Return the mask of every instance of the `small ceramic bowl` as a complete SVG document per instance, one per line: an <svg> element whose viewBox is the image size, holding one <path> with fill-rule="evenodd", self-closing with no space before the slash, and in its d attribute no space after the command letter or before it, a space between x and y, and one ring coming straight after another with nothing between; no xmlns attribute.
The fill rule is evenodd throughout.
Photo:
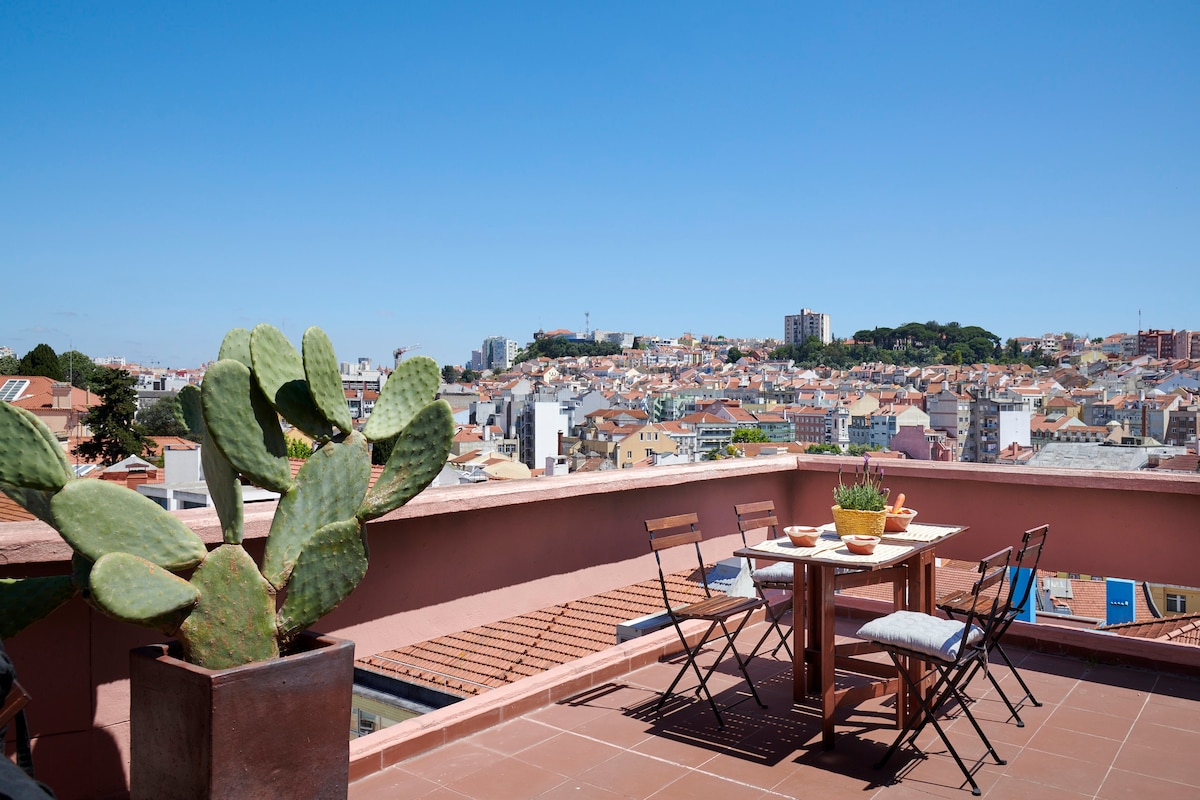
<svg viewBox="0 0 1200 800"><path fill-rule="evenodd" d="M816 528L805 526L788 526L783 529L785 533L791 541L793 545L800 547L810 547L815 546L822 533Z"/></svg>
<svg viewBox="0 0 1200 800"><path fill-rule="evenodd" d="M850 553L858 555L868 555L872 554L876 546L881 541L880 537L872 536L852 536L842 539Z"/></svg>
<svg viewBox="0 0 1200 800"><path fill-rule="evenodd" d="M904 507L898 512L894 512L889 509L885 520L884 532L904 532L913 518L917 515L917 512L910 508Z"/></svg>

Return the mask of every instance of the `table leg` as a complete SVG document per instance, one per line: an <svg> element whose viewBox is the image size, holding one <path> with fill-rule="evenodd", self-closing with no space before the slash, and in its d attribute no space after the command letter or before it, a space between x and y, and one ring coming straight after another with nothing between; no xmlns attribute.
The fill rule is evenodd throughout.
<svg viewBox="0 0 1200 800"><path fill-rule="evenodd" d="M809 588L806 576L807 570L804 564L796 563L793 569L793 641L792 645L793 659L793 701L798 704L805 702L807 691L807 683L810 679L806 656L807 641L812 640L808 633L810 625L808 610L809 604Z"/></svg>
<svg viewBox="0 0 1200 800"><path fill-rule="evenodd" d="M834 749L834 720L836 709L835 678L835 568L822 566L813 569L816 586L814 593L816 605L812 615L820 620L820 628L817 634L817 663L816 668L819 673L822 725L822 743L826 750Z"/></svg>

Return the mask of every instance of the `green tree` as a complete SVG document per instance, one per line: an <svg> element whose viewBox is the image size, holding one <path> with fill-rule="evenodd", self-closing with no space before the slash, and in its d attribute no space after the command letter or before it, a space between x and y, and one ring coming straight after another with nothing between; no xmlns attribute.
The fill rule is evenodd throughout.
<svg viewBox="0 0 1200 800"><path fill-rule="evenodd" d="M56 353L48 344L40 343L22 357L20 374L28 376L44 376L56 381L64 380L60 362Z"/></svg>
<svg viewBox="0 0 1200 800"><path fill-rule="evenodd" d="M136 420L140 427L140 432L146 436L185 436L188 432L178 397L169 395L160 398L150 406L136 414Z"/></svg>
<svg viewBox="0 0 1200 800"><path fill-rule="evenodd" d="M453 365L444 365L441 370L441 375L443 383L448 384L455 383L459 380L461 373L459 369Z"/></svg>
<svg viewBox="0 0 1200 800"><path fill-rule="evenodd" d="M730 347L727 351L727 363L734 364L746 355L736 346L734 347Z"/></svg>
<svg viewBox="0 0 1200 800"><path fill-rule="evenodd" d="M297 438L287 438L287 458L294 459L306 460L313 454L313 448L309 443Z"/></svg>
<svg viewBox="0 0 1200 800"><path fill-rule="evenodd" d="M20 374L21 361L13 355L0 356L0 375L15 375Z"/></svg>
<svg viewBox="0 0 1200 800"><path fill-rule="evenodd" d="M770 442L769 436L760 429L756 428L740 428L735 431L732 437L732 442L738 443L742 442L761 443L765 443Z"/></svg>
<svg viewBox="0 0 1200 800"><path fill-rule="evenodd" d="M121 369L105 368L97 371L93 379L93 390L103 402L89 410L82 422L91 429L92 438L79 444L74 451L76 455L87 460L109 465L117 462L130 455L142 456L147 450L148 440L136 430L134 423L137 407L135 386L136 377Z"/></svg>
<svg viewBox="0 0 1200 800"><path fill-rule="evenodd" d="M90 389L90 381L99 367L95 364L92 358L77 350L70 350L58 355L58 359L64 380L68 381L77 388Z"/></svg>
<svg viewBox="0 0 1200 800"><path fill-rule="evenodd" d="M481 378L481 374L469 368L463 370L459 377L459 381L465 383L473 383Z"/></svg>
<svg viewBox="0 0 1200 800"><path fill-rule="evenodd" d="M390 457L399 436L395 436L388 438L382 439L371 444L371 463L374 465L385 465Z"/></svg>
<svg viewBox="0 0 1200 800"><path fill-rule="evenodd" d="M808 454L824 454L841 455L843 452L839 446L834 444L810 444L805 451Z"/></svg>

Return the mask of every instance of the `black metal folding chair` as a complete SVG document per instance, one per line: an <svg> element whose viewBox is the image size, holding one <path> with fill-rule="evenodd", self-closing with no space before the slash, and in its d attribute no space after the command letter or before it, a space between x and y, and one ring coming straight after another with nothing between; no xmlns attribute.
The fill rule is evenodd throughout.
<svg viewBox="0 0 1200 800"><path fill-rule="evenodd" d="M973 666L987 658L988 644L1003 616L1003 585L1013 550L1011 546L980 561L977 578L969 594L971 600L963 620L945 618L921 612L898 611L867 623L857 632L860 637L878 645L890 655L900 675L905 691L920 702L920 709L909 717L904 727L876 766L881 769L906 739L911 746L927 723L933 726L977 797L981 789L938 720L938 710L952 700L957 702L997 765L1007 764L999 756L970 710L968 702L960 691ZM926 664L924 670L913 669L916 664ZM991 597L990 604L979 599ZM932 682L927 692L921 688Z"/></svg>
<svg viewBox="0 0 1200 800"><path fill-rule="evenodd" d="M706 682L727 653L731 651L756 703L765 709L746 670L746 662L738 652L734 640L750 619L751 613L766 602L760 597L737 597L724 594L714 595L708 584L707 573L699 543L702 539L696 513L646 520L645 525L657 563L665 607L682 644L686 661L655 707L660 710L690 667L700 681L695 693L706 698L716 717L719 727L725 727L720 712ZM661 555L664 550L690 544L694 546L705 599L682 605L676 605L680 598L672 598ZM707 670L702 671L696 659L706 643L724 638L723 648ZM691 645L681 626L688 620L701 620L710 623L704 634ZM732 633L726 625L740 616L740 620ZM718 627L722 636L713 636Z"/></svg>
<svg viewBox="0 0 1200 800"><path fill-rule="evenodd" d="M1002 646L1001 640L1006 632L1030 600L1037 578L1037 571L1049 526L1045 524L1024 532L1020 548L1017 552L1014 566L1020 579L1015 578L1008 583L1009 590L999 623L988 645L989 652L1000 656L1023 691L1023 695L1014 702L1006 694L992 671L983 670L1019 727L1025 726L1016 708L1027 699L1036 707L1042 707L1042 702L1036 699ZM938 599L937 607L952 618L961 619L967 614L968 592L957 592ZM986 662L975 664L963 685L965 689L976 673L981 670ZM1029 570L1023 577L1022 570Z"/></svg>
<svg viewBox="0 0 1200 800"><path fill-rule="evenodd" d="M782 646L792 660L792 652L789 642L793 628L788 626L786 634L781 626L784 611L772 605L765 592L769 590L787 591L789 599L794 588L794 565L789 562L777 562L764 567L752 567L751 578L758 594L764 601L768 627L747 658L747 662L755 656L773 631L778 634L780 641L771 652L774 657ZM749 547L747 532L762 529L767 529L767 539L779 538L778 524L773 501L758 502L734 505L743 546Z"/></svg>

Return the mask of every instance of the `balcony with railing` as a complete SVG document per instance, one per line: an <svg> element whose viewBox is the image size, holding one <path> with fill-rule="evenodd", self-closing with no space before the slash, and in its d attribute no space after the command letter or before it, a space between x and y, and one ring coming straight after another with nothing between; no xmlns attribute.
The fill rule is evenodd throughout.
<svg viewBox="0 0 1200 800"><path fill-rule="evenodd" d="M643 524L647 518L696 511L702 523L705 558L718 561L738 547L733 504L771 498L785 521L826 522L839 466L852 469L856 460L781 456L428 490L406 507L370 525L371 566L361 587L320 626L324 632L354 640L360 658L647 580L656 575ZM861 768L876 735L843 734L836 755L822 754L805 733L812 720L790 704L789 664L763 660L770 709L728 735L719 735L701 715L676 727L653 715L638 716L636 699L658 681L658 659L670 650L674 634L667 632L619 646L351 742L352 797L396 796L379 787L419 774L411 765L493 757L519 739L548 740L570 729L579 738L561 741L611 756L617 773L629 749L630 725L639 726L639 757L682 771L655 798L718 777L747 797L790 796L782 787L802 765L810 769L807 781L838 796L871 797L880 778ZM1195 585L1200 554L1200 480L1198 476L1061 471L909 461L887 463L885 485L906 495L925 521L966 524L971 530L938 549L939 558L973 560L1015 542L1024 529L1049 522L1052 534L1041 564L1048 569L1184 586ZM74 601L7 644L34 702L30 707L39 773L63 798L120 797L128 783L128 650L156 637L106 619ZM1019 623L1009 632L1036 684L1053 694L1046 707L1076 723L1036 753L1075 766L1105 752L1104 773L1121 772L1120 753L1130 740L1096 742L1085 721L1106 722L1105 698L1122 707L1157 687L1179 685L1159 720L1168 729L1172 760L1186 765L1200 737L1200 692L1185 676L1200 674L1200 648L1088 630ZM65 573L70 551L40 522L0 526L0 576ZM900 780L887 796L965 796L949 772L944 783ZM220 541L219 525L211 511L193 510L178 515L209 542ZM247 541L265 538L273 506L246 508ZM515 794L458 792L466 796L563 796L574 778L557 773L563 783ZM1004 734L1026 753L1042 730L1031 723L1028 730L1009 725ZM1200 786L1194 770L1165 779L1186 795ZM513 737L506 744L468 739L487 729ZM881 613L884 605L863 599L849 605L858 614ZM994 778L988 792L1017 792L1022 785ZM1097 786L1061 797L1110 797ZM266 719L262 734L287 741ZM594 721L617 707L619 720Z"/></svg>

